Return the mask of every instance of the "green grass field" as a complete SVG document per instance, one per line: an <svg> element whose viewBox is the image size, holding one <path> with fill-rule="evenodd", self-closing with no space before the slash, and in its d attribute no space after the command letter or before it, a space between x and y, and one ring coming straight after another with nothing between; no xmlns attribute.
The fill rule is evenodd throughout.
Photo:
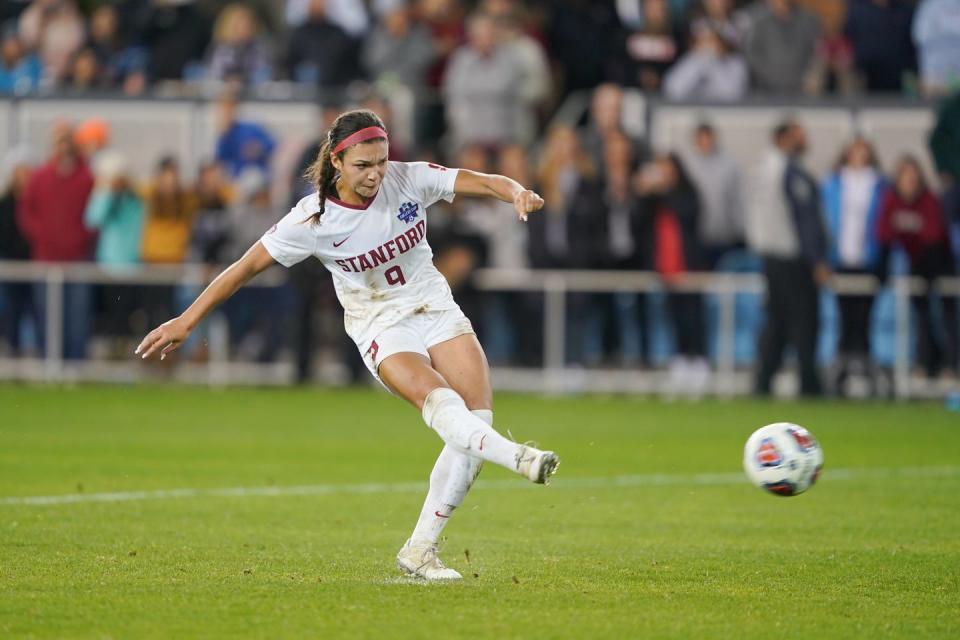
<svg viewBox="0 0 960 640"><path fill-rule="evenodd" d="M408 406L384 394L364 391L261 390L95 387L65 389L0 386L0 637L115 638L251 637L326 638L960 638L960 416L931 405L783 404L744 402L669 404L631 398L551 398L499 395L495 424L521 440L534 439L560 453L564 463L551 487L531 486L490 465L447 529L442 558L466 576L460 584L425 584L400 578L392 559L415 522L440 441ZM826 467L820 483L802 497L776 498L750 486L740 474L741 446L753 428L783 419L810 427L825 449ZM78 502L29 503L21 497L79 495ZM261 488L244 494L216 489ZM188 488L184 494L155 493Z"/></svg>

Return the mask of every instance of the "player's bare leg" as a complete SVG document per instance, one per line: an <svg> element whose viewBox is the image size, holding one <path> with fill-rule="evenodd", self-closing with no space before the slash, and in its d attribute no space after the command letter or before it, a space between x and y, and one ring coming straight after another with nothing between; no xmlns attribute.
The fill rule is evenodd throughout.
<svg viewBox="0 0 960 640"><path fill-rule="evenodd" d="M474 334L465 334L435 345L428 350L433 367L462 398L470 410L493 410L493 396L488 364L485 355L479 342Z"/></svg>

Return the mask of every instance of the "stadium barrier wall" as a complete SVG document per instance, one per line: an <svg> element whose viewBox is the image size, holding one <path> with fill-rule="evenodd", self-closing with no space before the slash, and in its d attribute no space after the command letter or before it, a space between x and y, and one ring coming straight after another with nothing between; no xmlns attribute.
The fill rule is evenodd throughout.
<svg viewBox="0 0 960 640"><path fill-rule="evenodd" d="M807 161L812 171L821 177L833 166L843 144L857 134L867 135L874 142L883 167L889 169L904 151L919 157L932 183L937 179L927 149L927 136L935 121L934 102L875 98L807 100L800 102L751 97L742 102L728 104L673 102L649 97L629 88L625 93L623 120L624 131L636 138L649 140L653 149L682 149L689 146L693 128L704 119L714 124L722 144L746 171L770 141L770 128L785 116L795 117L808 128L810 141ZM48 132L52 123L65 118L76 122L95 117L109 122L112 129L111 146L127 155L132 176L140 181L151 176L158 158L172 154L178 158L186 175L193 175L199 165L214 154L217 132L216 101L203 98L155 98L69 97L55 96L0 99L0 150L24 143L42 157L48 147ZM274 201L287 203L289 177L304 146L319 135L320 115L316 102L305 100L250 100L240 103L238 118L263 123L278 141L271 171L282 179L275 182ZM412 99L402 87L389 95L394 112L394 136L410 148L414 134ZM589 92L572 93L554 115L554 121L575 125L583 121L589 106Z"/></svg>
<svg viewBox="0 0 960 640"><path fill-rule="evenodd" d="M496 368L493 376L499 388L548 393L596 392L653 393L661 390L661 372L629 369L597 370L566 365L567 296L572 293L654 293L666 290L657 273L639 272L480 269L474 275L475 286L483 292L542 292L545 308L542 331L544 362L540 369ZM0 357L0 379L64 382L79 381L130 382L151 380L157 376L131 355L130 361L96 361L68 362L63 359L64 285L70 283L103 284L204 286L212 279L208 265L142 266L104 268L92 263L66 264L0 261L0 282L25 282L45 284L47 349L43 360ZM710 392L722 396L750 394L750 373L738 368L734 355L734 335L737 324L737 295L744 294L764 295L765 285L762 275L746 273L689 273L669 289L716 296L719 307L719 337ZM229 330L226 322L210 317L210 360L205 364L178 363L174 380L218 386L233 384L290 384L295 377L292 363L253 364L229 361ZM936 396L938 391L917 383L911 376L911 296L927 292L923 279L898 276L891 279L895 310L894 388L898 399ZM838 295L862 295L880 292L879 284L873 276L835 275L829 288ZM277 287L287 283L287 272L272 270L249 282L248 287ZM960 278L942 278L935 285L943 295L960 296Z"/></svg>

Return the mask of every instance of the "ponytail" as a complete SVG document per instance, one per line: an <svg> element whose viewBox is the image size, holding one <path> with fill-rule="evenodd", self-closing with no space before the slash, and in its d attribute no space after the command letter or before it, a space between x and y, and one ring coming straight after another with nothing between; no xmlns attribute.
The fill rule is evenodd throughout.
<svg viewBox="0 0 960 640"><path fill-rule="evenodd" d="M325 203L328 196L336 193L335 186L335 180L336 170L332 162L330 150L332 145L329 134L322 144L317 158L304 175L311 184L317 185L319 200L319 210L307 219L313 224L319 224L322 216L325 211Z"/></svg>

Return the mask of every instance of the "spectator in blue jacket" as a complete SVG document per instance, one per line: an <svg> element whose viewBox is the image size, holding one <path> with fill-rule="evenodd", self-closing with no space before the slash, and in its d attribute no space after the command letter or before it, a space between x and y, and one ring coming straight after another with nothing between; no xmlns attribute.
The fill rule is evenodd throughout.
<svg viewBox="0 0 960 640"><path fill-rule="evenodd" d="M216 159L225 169L231 180L236 179L245 169L254 168L268 175L271 158L276 145L275 140L264 127L256 123L240 121L236 117L237 101L232 95L226 95L219 101L220 134L216 151Z"/></svg>
<svg viewBox="0 0 960 640"><path fill-rule="evenodd" d="M9 94L22 95L36 90L43 75L43 67L39 57L32 53L27 52L16 30L8 30L2 36L0 43L0 94Z"/></svg>
<svg viewBox="0 0 960 640"><path fill-rule="evenodd" d="M823 187L824 208L830 237L829 260L834 271L849 274L866 274L875 272L879 255L879 246L876 231L881 202L886 188L886 182L880 170L876 154L870 142L858 137L848 144L842 152L833 172L827 178ZM871 373L870 361L870 319L873 295L838 295L838 306L840 317L840 335L834 385L841 392L850 373Z"/></svg>

